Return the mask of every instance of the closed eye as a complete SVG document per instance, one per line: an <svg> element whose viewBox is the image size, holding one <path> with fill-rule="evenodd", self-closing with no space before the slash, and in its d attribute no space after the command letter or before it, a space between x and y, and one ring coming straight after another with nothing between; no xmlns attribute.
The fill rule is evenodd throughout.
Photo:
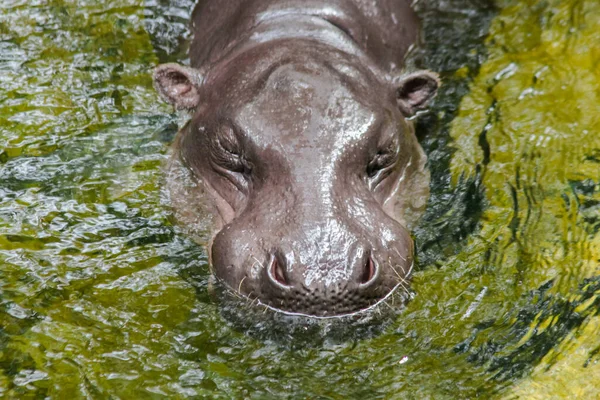
<svg viewBox="0 0 600 400"><path fill-rule="evenodd" d="M222 126L220 132L216 134L213 143L212 155L213 161L217 166L230 172L246 174L250 172L251 168L245 157L241 144L237 138L235 133L231 127L226 126Z"/></svg>
<svg viewBox="0 0 600 400"><path fill-rule="evenodd" d="M389 167L394 165L397 160L397 156L395 152L393 153L388 151L384 152L379 151L367 166L367 174L369 178L373 178L377 176L381 171L386 169Z"/></svg>
<svg viewBox="0 0 600 400"><path fill-rule="evenodd" d="M246 171L246 164L242 156L238 151L226 148L221 142L222 141L217 141L217 145L213 152L213 158L216 163L221 167L226 169L232 172L243 173Z"/></svg>

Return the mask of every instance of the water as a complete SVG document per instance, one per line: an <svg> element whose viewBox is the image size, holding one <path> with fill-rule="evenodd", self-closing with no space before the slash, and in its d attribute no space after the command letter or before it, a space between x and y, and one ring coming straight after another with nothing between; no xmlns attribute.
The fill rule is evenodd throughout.
<svg viewBox="0 0 600 400"><path fill-rule="evenodd" d="M223 307L211 298L205 251L175 227L162 191L162 167L179 120L154 94L149 73L158 62L185 61L191 0L118 1L2 0L0 12L0 398L312 398L333 399L576 398L597 398L600 394L599 246L600 118L600 5L594 0L459 1L423 0L417 4L425 22L423 47L410 62L441 72L445 85L431 112L419 118L418 131L430 159L434 191L428 212L415 233L421 264L412 284L416 295L404 312L373 334L346 334L343 340L324 334L307 343L301 332L259 337L222 317Z"/></svg>

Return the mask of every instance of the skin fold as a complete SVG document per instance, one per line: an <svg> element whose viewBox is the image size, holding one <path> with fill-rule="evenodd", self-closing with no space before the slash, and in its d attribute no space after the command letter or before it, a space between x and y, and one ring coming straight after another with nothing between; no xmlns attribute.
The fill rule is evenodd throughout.
<svg viewBox="0 0 600 400"><path fill-rule="evenodd" d="M287 312L323 317L353 313L372 307L395 290L407 289L414 258L410 229L424 209L429 193L429 174L425 167L426 158L408 118L425 107L440 85L436 75L428 71L405 72L402 68L406 52L417 39L418 22L407 1L317 0L285 1L236 0L225 2L206 0L198 2L192 17L193 39L190 51L191 67L168 63L155 68L155 87L164 100L192 115L175 139L167 180L176 217L192 233L209 225L213 233L209 246L210 263L215 276L231 290L270 307Z"/></svg>

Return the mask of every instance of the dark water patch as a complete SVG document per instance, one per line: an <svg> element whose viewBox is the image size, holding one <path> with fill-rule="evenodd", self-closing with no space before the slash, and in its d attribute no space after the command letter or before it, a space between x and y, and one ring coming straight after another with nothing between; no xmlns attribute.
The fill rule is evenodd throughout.
<svg viewBox="0 0 600 400"><path fill-rule="evenodd" d="M551 280L527 296L527 305L504 316L499 320L490 320L478 324L470 338L454 348L457 353L467 353L469 361L485 366L493 373L492 379L501 382L508 383L524 377L554 348L572 333L577 331L590 316L597 315L600 310L600 276L585 280L572 295L573 301L551 292L555 283ZM479 335L485 335L484 332L501 326L507 327L506 332L500 339L489 340L482 344L473 346ZM547 361L549 369L555 363L560 354L556 354ZM593 350L588 357L592 358L596 355Z"/></svg>
<svg viewBox="0 0 600 400"><path fill-rule="evenodd" d="M436 263L443 263L444 258L459 252L465 239L476 230L482 210L485 206L484 187L481 183L485 163L477 168L477 175L461 178L458 184L452 185L449 169L450 161L454 153L450 132L450 123L456 116L461 99L469 92L469 85L487 56L485 42L491 21L498 11L493 1L462 0L458 1L422 1L417 3L417 10L423 21L422 45L412 54L409 63L419 68L428 68L441 74L442 85L431 109L427 114L419 117L416 122L416 132L428 157L428 167L431 173L431 195L426 212L414 232L420 269Z"/></svg>
<svg viewBox="0 0 600 400"><path fill-rule="evenodd" d="M600 208L600 184L590 179L586 179L581 181L571 181L569 182L574 195L575 205L579 214L581 215L589 234L596 236L600 230L600 216L599 212Z"/></svg>

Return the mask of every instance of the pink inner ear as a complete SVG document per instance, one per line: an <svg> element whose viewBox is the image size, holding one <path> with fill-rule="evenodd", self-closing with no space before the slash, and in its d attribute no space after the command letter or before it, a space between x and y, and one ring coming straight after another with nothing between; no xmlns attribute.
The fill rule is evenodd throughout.
<svg viewBox="0 0 600 400"><path fill-rule="evenodd" d="M428 93L423 91L416 91L418 92L413 92L408 95L408 100L411 105L418 105L423 103L427 101L428 95Z"/></svg>
<svg viewBox="0 0 600 400"><path fill-rule="evenodd" d="M175 84L171 87L169 91L169 95L173 97L177 97L185 94L191 91L191 85L184 83L178 83L180 84Z"/></svg>
<svg viewBox="0 0 600 400"><path fill-rule="evenodd" d="M173 105L179 110L186 109L190 110L195 108L198 104L199 100L199 93L197 85L197 71L192 69L174 64L165 64L158 67L155 71L154 77L156 89L164 100Z"/></svg>
<svg viewBox="0 0 600 400"><path fill-rule="evenodd" d="M417 108L424 105L434 95L437 88L437 84L435 80L422 77L414 77L408 80L400 87L398 95L399 99L406 101L410 105Z"/></svg>

